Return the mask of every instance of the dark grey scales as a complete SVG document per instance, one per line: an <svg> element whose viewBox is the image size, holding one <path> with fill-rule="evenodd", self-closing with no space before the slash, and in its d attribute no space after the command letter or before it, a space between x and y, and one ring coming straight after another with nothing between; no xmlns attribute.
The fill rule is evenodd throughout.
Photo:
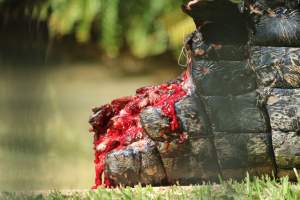
<svg viewBox="0 0 300 200"><path fill-rule="evenodd" d="M185 44L186 48L191 59L188 69L193 88L187 96L176 103L175 107L181 130L167 136L159 134L168 127L168 119L164 118L160 110L148 108L141 113L141 119L143 127L148 135L148 139L135 142L123 150L113 152L108 155L106 161L106 172L111 180L118 184L129 185L141 184L168 185L178 182L183 185L187 184L200 183L204 181L217 181L219 175L224 179L232 178L239 180L244 178L247 171L251 176L267 174L279 177L289 175L291 180L295 180L293 168L300 170L300 0L246 0L242 1L226 0L193 0L182 6L183 11L194 19L197 30L189 36ZM181 132L185 132L186 140L182 143L176 142Z"/></svg>

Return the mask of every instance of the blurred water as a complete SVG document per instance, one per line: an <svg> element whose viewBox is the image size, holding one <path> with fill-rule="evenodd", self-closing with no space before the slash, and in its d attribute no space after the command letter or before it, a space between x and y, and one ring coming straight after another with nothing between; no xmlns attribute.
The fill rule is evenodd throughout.
<svg viewBox="0 0 300 200"><path fill-rule="evenodd" d="M163 67L150 73L131 76L122 76L116 73L109 67L102 66L96 63L83 63L79 64L69 64L36 68L6 66L1 68L0 79L0 190L24 190L57 189L88 189L93 183L94 171L92 145L92 135L88 133L88 118L92 107L106 103L114 98L134 94L135 90L142 86L160 83L169 79L176 77L178 71Z"/></svg>

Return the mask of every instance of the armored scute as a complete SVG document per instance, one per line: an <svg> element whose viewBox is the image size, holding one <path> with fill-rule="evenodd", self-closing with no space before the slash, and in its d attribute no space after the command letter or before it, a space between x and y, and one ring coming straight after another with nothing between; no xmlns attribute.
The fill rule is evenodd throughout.
<svg viewBox="0 0 300 200"><path fill-rule="evenodd" d="M176 183L185 184L201 183L205 181L216 181L220 175L224 179L243 179L247 172L252 176L267 174L279 177L288 175L291 179L295 179L293 169L300 169L300 2L296 0L249 0L241 1L219 0L212 1L194 0L182 6L183 11L194 19L197 29L187 37L184 48L188 56L187 69L179 79L160 85L138 89L136 96L114 100L111 104L94 109L94 114L90 120L95 137L96 186L103 184L110 186L121 184L131 186L137 184L168 185Z"/></svg>

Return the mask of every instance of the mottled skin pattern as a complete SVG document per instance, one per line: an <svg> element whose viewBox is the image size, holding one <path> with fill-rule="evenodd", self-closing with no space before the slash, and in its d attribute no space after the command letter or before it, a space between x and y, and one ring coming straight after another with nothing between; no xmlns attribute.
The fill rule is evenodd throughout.
<svg viewBox="0 0 300 200"><path fill-rule="evenodd" d="M244 178L247 172L252 175L274 174L278 177L289 175L291 179L295 179L293 168L300 169L300 14L299 1L285 0L250 0L240 1L238 5L226 0L207 1L203 0L195 0L182 7L183 11L193 17L197 30L188 37L185 44L186 52L189 56L188 73L188 81L190 86L187 90L187 95L175 104L177 118L181 124L178 130L167 135L161 134L168 125L168 119L164 118L160 110L151 107L142 111L140 115L141 123L147 135L144 139L131 144L124 149L109 153L106 158L105 171L111 181L116 184L129 185L141 184L168 185L176 183L187 184L200 183L204 181L217 181L219 176L225 179L233 178L238 180ZM183 133L179 137L185 137L178 142L179 133Z"/></svg>

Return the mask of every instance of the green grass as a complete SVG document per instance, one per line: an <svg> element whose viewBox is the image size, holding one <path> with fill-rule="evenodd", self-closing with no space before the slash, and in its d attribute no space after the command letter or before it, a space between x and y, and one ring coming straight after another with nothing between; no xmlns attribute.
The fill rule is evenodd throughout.
<svg viewBox="0 0 300 200"><path fill-rule="evenodd" d="M223 181L219 184L207 184L191 186L181 186L177 185L169 187L164 187L158 188L150 186L143 187L137 186L133 188L127 187L126 188L122 187L115 189L111 189L99 188L98 190L83 192L76 192L68 195L58 191L53 191L48 194L41 194L29 195L14 193L1 193L0 198L2 200L18 200L16 199L29 200L76 200L82 199L87 200L108 200L113 199L120 200L118 199L129 200L133 199L142 200L159 200L166 199L170 200L185 199L196 199L202 200L218 199L231 200L239 199L261 200L259 199L268 200L300 200L300 181L297 183L290 182L287 177L276 180L270 177L256 178L250 179L248 175L242 182L232 181Z"/></svg>

